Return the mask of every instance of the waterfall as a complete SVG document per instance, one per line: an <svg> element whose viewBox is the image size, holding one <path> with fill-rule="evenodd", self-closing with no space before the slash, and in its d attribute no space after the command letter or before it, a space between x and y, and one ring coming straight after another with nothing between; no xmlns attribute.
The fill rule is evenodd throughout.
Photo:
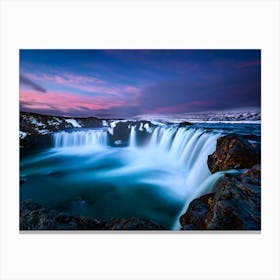
<svg viewBox="0 0 280 280"><path fill-rule="evenodd" d="M150 127L132 125L127 127L129 133L128 143L129 152L116 150L119 149L126 149L126 147L115 147L110 145L109 137L112 137L109 132L110 126L107 130L99 129L95 129L71 131L63 131L52 134L52 139L53 147L58 149L67 147L71 147L71 152L75 151L79 152L82 147L89 147L82 150L90 154L94 148L107 147L109 153L114 152L119 153L122 160L125 158L124 162L128 162L130 166L120 167L115 167L110 170L106 170L106 177L112 172L112 180L131 172L135 172L140 165L139 172L142 170L147 170L152 167L159 165L159 171L162 168L161 163L168 169L161 173L155 173L153 178L141 178L142 183L146 180L151 184L161 184L162 190L162 194L166 193L165 187L170 190L172 195L181 201L182 208L178 211L178 215L172 229L180 229L179 218L186 210L190 201L210 191L219 178L224 175L221 173L211 174L207 165L207 160L208 156L215 151L217 140L221 135L221 133L205 131L205 129L193 127L179 127L176 125L161 125ZM169 165L172 172L179 172L180 183L172 182L173 178L169 181L165 181L165 175L169 176ZM141 142L140 137L144 135L148 138L144 145L136 145ZM141 160L143 155L143 162Z"/></svg>
<svg viewBox="0 0 280 280"><path fill-rule="evenodd" d="M185 171L186 177L186 184L188 189L197 187L207 178L211 175L207 165L207 159L210 154L214 152L217 139L222 135L218 133L207 132L203 129L191 128L179 128L176 126L157 126L151 133L149 144L145 147L139 147L139 149L157 149L169 154L173 158L174 162L178 162ZM129 147L136 147L136 129L133 125L130 130Z"/></svg>
<svg viewBox="0 0 280 280"><path fill-rule="evenodd" d="M65 132L65 131L54 133L52 135L52 142L54 147L57 148L73 147L77 146L81 147L82 146L94 147L95 146L106 146L108 143L107 135L107 131L101 130L88 130L84 131L79 131Z"/></svg>
<svg viewBox="0 0 280 280"><path fill-rule="evenodd" d="M180 225L179 219L181 215L183 215L186 211L189 205L192 200L201 196L202 195L212 191L212 189L217 181L221 178L223 177L225 172L216 172L216 173L209 175L202 183L195 186L197 188L192 188L188 190L187 189L187 194L186 196L184 205L181 210L178 214L172 227L173 230L180 230L181 226Z"/></svg>
<svg viewBox="0 0 280 280"><path fill-rule="evenodd" d="M210 174L207 164L207 156L215 151L216 142L220 135L219 133L206 132L205 130L194 128L179 128L176 126L157 126L150 134L150 141L148 145L144 147L138 147L140 149L158 149L167 153L170 154L174 161L181 165L184 169L186 174L186 184L190 186L195 187L202 183ZM92 147L108 146L108 138L107 131L103 130L84 130L86 131L58 132L53 134L52 137L53 146L56 148L73 147L79 147L83 146ZM129 141L129 147L137 148L137 139L136 127L132 126L130 130Z"/></svg>
<svg viewBox="0 0 280 280"><path fill-rule="evenodd" d="M206 132L205 130L194 128L179 128L176 126L157 126L150 133L150 140L148 145L143 147L138 147L140 149L158 149L171 155L174 161L178 162L185 170L187 176L186 183L189 185L199 185L210 173L207 166L207 157L215 150L216 142L220 135L219 133ZM87 130L67 132L63 131L52 134L52 140L54 148L77 147L85 146L90 147L100 147L109 145L107 130L95 130ZM129 147L137 147L137 134L135 126L131 126L129 138Z"/></svg>
<svg viewBox="0 0 280 280"><path fill-rule="evenodd" d="M136 133L135 126L132 126L131 129L129 139L129 146L131 147L135 147L137 146L136 141Z"/></svg>

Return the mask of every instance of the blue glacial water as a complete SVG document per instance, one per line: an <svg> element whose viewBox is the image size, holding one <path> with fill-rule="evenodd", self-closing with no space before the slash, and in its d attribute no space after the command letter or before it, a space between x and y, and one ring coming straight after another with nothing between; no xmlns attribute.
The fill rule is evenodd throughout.
<svg viewBox="0 0 280 280"><path fill-rule="evenodd" d="M149 141L143 146L137 146L137 132L135 127L131 127L129 141L127 147L110 147L108 139L108 132L104 129L81 130L56 133L52 134L53 148L26 153L22 153L20 163L20 200L30 199L49 208L63 211L68 214L81 215L104 220L120 217L138 217L150 219L170 229L179 229L178 219L180 215L187 207L191 200L210 191L217 180L224 174L222 173L211 174L207 166L207 156L215 151L216 141L220 136L232 132L243 135L253 141L260 141L260 124L195 124L194 126L179 128L173 125L166 125L155 127L149 131L150 135Z"/></svg>

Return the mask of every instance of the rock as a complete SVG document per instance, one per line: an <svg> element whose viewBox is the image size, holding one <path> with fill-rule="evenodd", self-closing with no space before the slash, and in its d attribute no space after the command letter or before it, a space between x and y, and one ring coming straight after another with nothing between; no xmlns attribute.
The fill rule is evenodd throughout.
<svg viewBox="0 0 280 280"><path fill-rule="evenodd" d="M50 134L54 132L65 130L70 130L78 128L98 128L102 127L102 120L94 117L82 118L74 118L51 116L44 115L36 113L20 112L20 146L23 148L47 148L51 146L51 138ZM77 124L75 127L75 123Z"/></svg>
<svg viewBox="0 0 280 280"><path fill-rule="evenodd" d="M180 217L180 222L184 230L202 230L207 228L205 218L209 211L210 211L210 207L213 200L214 194L210 193L193 200L190 204L186 213Z"/></svg>
<svg viewBox="0 0 280 280"><path fill-rule="evenodd" d="M215 185L213 192L200 197L191 202L185 214L180 217L180 222L184 230L261 230L261 174L259 169L255 167L239 175L227 174Z"/></svg>
<svg viewBox="0 0 280 280"><path fill-rule="evenodd" d="M112 219L108 222L98 220L80 216L67 215L61 212L54 210L47 209L43 207L39 204L33 202L29 200L25 200L20 203L20 230L164 230L164 227L152 221L145 219L133 217L131 218L118 218Z"/></svg>
<svg viewBox="0 0 280 280"><path fill-rule="evenodd" d="M20 112L20 130L28 133L34 135L42 134L42 135L63 130L71 129L76 128L98 128L102 127L102 120L98 118L94 117L75 118L65 117L51 116L34 113Z"/></svg>
<svg viewBox="0 0 280 280"><path fill-rule="evenodd" d="M60 131L69 131L93 128L109 128L108 132L109 144L112 146L127 146L129 142L129 138L132 126L134 126L137 137L137 145L141 146L146 144L150 138L152 129L155 126L149 121L141 120L137 121L133 120L117 120L101 119L94 117L77 118L50 116L34 113L20 112L20 148L48 148L52 146L51 137L52 133ZM112 125L113 122L115 126Z"/></svg>
<svg viewBox="0 0 280 280"><path fill-rule="evenodd" d="M131 131L131 127L135 127L135 132L137 136L137 144L138 146L145 145L145 143L147 143L151 136L150 132L146 130L145 126L147 126L150 128L154 126L150 121L146 121L142 120L140 121L121 121L117 122L113 128L113 133L108 133L109 143L112 146L126 146L128 145Z"/></svg>
<svg viewBox="0 0 280 280"><path fill-rule="evenodd" d="M250 168L254 165L260 163L261 158L260 145L256 143L257 144L252 144L247 140L241 137L234 134L232 134L219 138L217 141L216 151L212 154L208 156L208 161L207 161L209 169L212 173L219 171L227 170L232 169L241 169Z"/></svg>
<svg viewBox="0 0 280 280"><path fill-rule="evenodd" d="M117 143L121 143L121 146L125 146L128 144L130 132L130 127L132 123L131 121L121 121L117 123L113 129L113 134L108 134L110 146L120 146L120 144L115 144Z"/></svg>
<svg viewBox="0 0 280 280"><path fill-rule="evenodd" d="M105 223L101 221L84 217L75 216L67 215L58 211L46 209L40 205L29 200L21 201L20 208L20 230L99 230L104 228Z"/></svg>
<svg viewBox="0 0 280 280"><path fill-rule="evenodd" d="M88 117L86 118L74 118L81 126L83 128L99 128L103 126L102 121L101 119L94 117Z"/></svg>
<svg viewBox="0 0 280 280"><path fill-rule="evenodd" d="M184 122L180 122L178 126L178 128L184 127L187 126L193 125L193 123L186 121Z"/></svg>
<svg viewBox="0 0 280 280"><path fill-rule="evenodd" d="M162 226L152 221L145 219L133 217L131 218L118 218L110 220L106 225L106 229L111 230L162 230L166 229Z"/></svg>

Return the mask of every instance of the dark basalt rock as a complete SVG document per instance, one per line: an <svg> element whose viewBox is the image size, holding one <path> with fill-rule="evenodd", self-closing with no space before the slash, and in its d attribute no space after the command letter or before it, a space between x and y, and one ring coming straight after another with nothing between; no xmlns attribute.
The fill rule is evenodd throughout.
<svg viewBox="0 0 280 280"><path fill-rule="evenodd" d="M154 128L154 126L150 121L140 120L142 121L137 121L136 126L137 144L139 146L147 144L151 136L151 133L147 131L144 127L147 123L150 128ZM142 128L141 130L141 126L142 124Z"/></svg>
<svg viewBox="0 0 280 280"><path fill-rule="evenodd" d="M31 134L32 135L36 135L40 134L39 130L43 129L49 132L55 132L63 130L72 129L74 128L72 124L66 121L73 118L67 117L63 117L51 116L34 113L20 112L20 130ZM84 118L74 118L76 122L83 128L98 128L102 127L102 120L98 118L94 117L86 117Z"/></svg>
<svg viewBox="0 0 280 280"><path fill-rule="evenodd" d="M133 217L129 218L120 218L112 219L108 222L98 220L80 216L67 215L61 212L54 210L47 209L43 207L39 204L33 202L29 200L21 201L20 208L20 230L164 230L164 227L152 221L145 219Z"/></svg>
<svg viewBox="0 0 280 280"><path fill-rule="evenodd" d="M94 117L89 117L85 118L74 118L82 127L83 128L98 128L103 127L102 122L102 120L98 118Z"/></svg>
<svg viewBox="0 0 280 280"><path fill-rule="evenodd" d="M162 226L152 221L146 219L142 219L134 217L130 218L118 218L110 220L106 225L106 229L111 230L163 230L166 229Z"/></svg>
<svg viewBox="0 0 280 280"><path fill-rule="evenodd" d="M181 229L190 230L203 230L207 228L206 222L205 218L209 211L210 211L210 207L212 203L214 195L213 193L210 193L193 200L190 204L186 213L180 217L180 222L183 228Z"/></svg>
<svg viewBox="0 0 280 280"><path fill-rule="evenodd" d="M178 128L185 127L185 126L189 126L193 125L193 123L186 121L184 122L180 122L178 126Z"/></svg>
<svg viewBox="0 0 280 280"><path fill-rule="evenodd" d="M260 164L261 159L260 144L252 144L246 139L234 134L231 134L220 138L217 141L216 151L212 154L208 156L208 161L207 161L209 169L212 173L219 171L227 170L232 169L241 169L250 168L256 164Z"/></svg>
<svg viewBox="0 0 280 280"><path fill-rule="evenodd" d="M50 134L54 132L65 130L70 130L75 129L71 123L66 121L74 118L62 117L50 116L34 113L20 112L20 131L26 133L26 136L20 140L20 146L26 148L47 148L51 146L51 138ZM75 121L83 128L98 128L102 127L102 120L94 117L90 117L86 118L75 118Z"/></svg>
<svg viewBox="0 0 280 280"><path fill-rule="evenodd" d="M113 135L109 133L108 132L109 144L112 146L127 146L129 142L129 138L131 130L131 127L134 126L135 128L136 135L137 141L137 145L141 145L145 144L148 140L150 137L152 135L143 128L146 123L150 126L148 127L153 127L153 124L149 121L121 121L115 124L117 125L113 128ZM141 125L142 127L140 131L140 129Z"/></svg>
<svg viewBox="0 0 280 280"><path fill-rule="evenodd" d="M104 222L89 218L76 216L66 215L58 211L52 210L47 209L38 204L28 200L21 202L20 207L20 230L99 230L104 228L105 224Z"/></svg>
<svg viewBox="0 0 280 280"><path fill-rule="evenodd" d="M118 122L114 128L113 129L113 135L109 133L108 135L109 137L109 144L112 146L125 146L128 144L130 132L130 128L129 128L133 122L129 121L125 121L127 122Z"/></svg>
<svg viewBox="0 0 280 280"><path fill-rule="evenodd" d="M214 188L213 193L207 194L196 199L191 202L185 214L180 217L180 222L184 230L261 230L261 174L259 166L255 166L255 167L239 175L226 174L216 185Z"/></svg>

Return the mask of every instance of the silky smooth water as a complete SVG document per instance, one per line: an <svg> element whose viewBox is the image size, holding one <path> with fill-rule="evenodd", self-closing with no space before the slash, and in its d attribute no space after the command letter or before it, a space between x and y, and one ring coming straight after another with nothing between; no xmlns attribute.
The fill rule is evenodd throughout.
<svg viewBox="0 0 280 280"><path fill-rule="evenodd" d="M130 132L129 146L125 147L111 147L108 143L108 132L104 130L90 130L53 133L53 148L38 152L22 157L20 171L21 179L20 200L30 199L47 207L53 209L61 210L69 214L82 215L94 218L107 220L118 217L138 217L150 219L170 229L179 229L178 216L185 209L191 200L210 191L214 184L222 175L221 173L211 175L207 166L207 158L215 149L217 139L221 136L220 132L208 132L200 128L179 128L175 126L157 126L151 133L149 142L145 146L137 147L136 130L132 125Z"/></svg>

